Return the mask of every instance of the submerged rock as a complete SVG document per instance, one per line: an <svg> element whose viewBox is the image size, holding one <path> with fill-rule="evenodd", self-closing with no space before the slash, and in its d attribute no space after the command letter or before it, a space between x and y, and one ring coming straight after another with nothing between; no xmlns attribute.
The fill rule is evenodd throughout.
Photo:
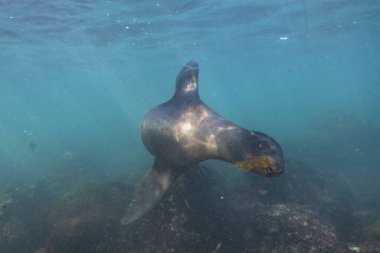
<svg viewBox="0 0 380 253"><path fill-rule="evenodd" d="M336 229L336 225L330 222L326 215L311 205L282 202L272 203L265 203L254 198L249 194L234 194L234 192L227 192L217 171L211 168L202 167L188 172L177 181L167 196L159 205L147 215L130 226L123 229L120 242L121 248L129 252L264 252L348 252L348 246Z"/></svg>
<svg viewBox="0 0 380 253"><path fill-rule="evenodd" d="M33 201L32 195L29 188L15 188L9 190L1 195L0 196L0 251L6 253L30 253L32 249L38 246L39 242L44 235L44 226L41 220L42 216L44 213L44 208Z"/></svg>
<svg viewBox="0 0 380 253"><path fill-rule="evenodd" d="M165 198L165 199L145 216L128 226L123 227L123 231L120 240L120 252L126 251L127 252L211 252L222 238L225 224L223 217L218 215L219 211L216 211L219 207L216 202L220 199L216 188L211 179L205 173L205 169L200 167L190 171L181 176L174 184Z"/></svg>
<svg viewBox="0 0 380 253"><path fill-rule="evenodd" d="M123 184L117 183L111 183L103 185L90 185L78 188L66 193L61 199L56 202L49 215L48 222L48 229L49 233L46 248L47 252L65 253L76 252L86 253L87 252L105 252L111 250L112 245L115 245L114 240L118 237L120 226L120 219L125 208L126 199L132 191L132 189Z"/></svg>
<svg viewBox="0 0 380 253"><path fill-rule="evenodd" d="M378 217L370 227L368 232L368 236L372 239L374 240L378 240L380 243L380 216L379 219Z"/></svg>
<svg viewBox="0 0 380 253"><path fill-rule="evenodd" d="M322 218L329 223L334 224L337 233L346 238L356 238L361 231L356 231L359 226L359 220L355 218L353 214L356 209L357 197L351 188L343 183L338 181L334 175L327 172L323 169L318 169L306 166L302 163L291 160L287 160L287 168L286 172L282 177L270 179L258 177L255 175L247 175L251 191L239 193L246 199L253 198L257 200L256 203L271 204L283 203L287 205L292 205L307 206L315 211Z"/></svg>
<svg viewBox="0 0 380 253"><path fill-rule="evenodd" d="M324 252L347 252L347 247L337 234L334 225L323 219L311 207L292 204L242 204L241 200L237 200L238 212L241 217L246 217L241 221L242 227L242 233L245 238L244 244L245 246L244 252Z"/></svg>
<svg viewBox="0 0 380 253"><path fill-rule="evenodd" d="M9 208L0 218L0 244L2 252L22 253L26 252L61 253L110 252L114 253L135 252L153 252L157 253L178 252L209 252L218 253L241 252L350 252L358 246L362 252L376 252L378 245L376 241L357 240L353 242L342 233L344 221L349 218L351 209L347 208L347 198L341 198L339 188L323 180L326 175L320 173L316 170L308 170L308 176L312 175L313 180L305 176L301 165L296 163L288 163L290 173L271 181L254 177L248 180L252 189L248 191L230 187L231 182L216 169L204 166L200 166L188 171L176 181L164 199L153 209L140 219L127 226L122 226L120 220L124 213L133 189L127 185L117 182L96 185L91 184L75 188L57 196L62 196L57 199L47 196L44 201L12 194L12 201L2 201L9 203ZM34 242L17 251L17 245L26 240L34 240ZM29 204L34 211L25 215L24 211ZM38 231L39 235L37 239L31 233ZM43 234L34 228L43 228ZM335 220L338 215L341 219Z"/></svg>

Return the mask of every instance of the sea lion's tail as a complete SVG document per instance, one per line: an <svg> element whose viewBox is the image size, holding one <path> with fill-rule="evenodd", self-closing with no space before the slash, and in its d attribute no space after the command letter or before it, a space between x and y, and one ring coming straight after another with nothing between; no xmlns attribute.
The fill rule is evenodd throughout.
<svg viewBox="0 0 380 253"><path fill-rule="evenodd" d="M121 222L122 225L127 225L133 222L142 216L155 206L165 195L171 184L174 179L173 171L170 167L166 166L162 166L162 163L159 163L156 159L151 170L145 175L143 179L137 187L132 197L132 199Z"/></svg>

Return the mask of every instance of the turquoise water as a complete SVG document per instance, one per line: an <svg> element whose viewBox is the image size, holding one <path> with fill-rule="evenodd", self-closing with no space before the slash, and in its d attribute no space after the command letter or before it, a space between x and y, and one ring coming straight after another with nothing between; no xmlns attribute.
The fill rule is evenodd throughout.
<svg viewBox="0 0 380 253"><path fill-rule="evenodd" d="M372 193L377 191L380 144L380 2L375 0L271 1L119 1L60 0L50 1L0 0L0 192L20 184L32 187L41 179L55 173L67 173L66 164L72 166L70 171L81 170L89 171L89 181L108 180L121 177L133 182L140 179L150 167L153 159L140 141L140 123L145 113L152 107L169 99L173 95L175 78L182 66L192 59L200 64L200 96L204 102L228 119L246 128L265 132L277 139L283 146L286 158L301 161L310 166L332 171L351 182L362 177L362 185L352 185L354 191L364 186L373 186Z"/></svg>

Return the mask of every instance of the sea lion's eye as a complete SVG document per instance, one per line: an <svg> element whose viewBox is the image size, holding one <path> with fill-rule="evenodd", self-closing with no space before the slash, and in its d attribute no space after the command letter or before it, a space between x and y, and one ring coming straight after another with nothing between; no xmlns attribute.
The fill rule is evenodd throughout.
<svg viewBox="0 0 380 253"><path fill-rule="evenodd" d="M261 150L265 150L270 148L269 144L265 142L260 142L258 146L259 149Z"/></svg>

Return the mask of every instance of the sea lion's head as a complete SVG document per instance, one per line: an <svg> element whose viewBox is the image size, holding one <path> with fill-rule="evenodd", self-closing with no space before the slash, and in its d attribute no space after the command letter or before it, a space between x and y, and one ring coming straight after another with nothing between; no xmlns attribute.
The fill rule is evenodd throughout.
<svg viewBox="0 0 380 253"><path fill-rule="evenodd" d="M274 139L263 133L257 132L250 132L253 137L250 141L249 153L246 159L239 161L234 162L233 166L248 172L255 172L261 175L268 177L273 175L277 175L281 174L284 170L283 153L281 147Z"/></svg>

